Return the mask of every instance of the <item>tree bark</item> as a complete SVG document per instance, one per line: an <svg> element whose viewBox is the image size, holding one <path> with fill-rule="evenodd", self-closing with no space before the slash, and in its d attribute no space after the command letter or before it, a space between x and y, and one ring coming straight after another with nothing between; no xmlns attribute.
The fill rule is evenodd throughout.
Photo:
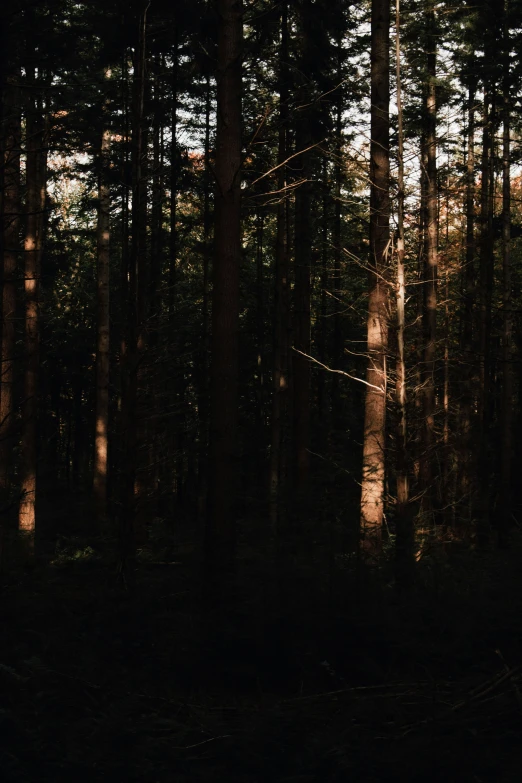
<svg viewBox="0 0 522 783"><path fill-rule="evenodd" d="M213 279L210 401L210 454L209 497L206 532L207 574L210 584L216 585L216 572L231 573L235 562L238 453L237 433L238 413L238 341L239 319L239 272L241 256L241 152L242 146L241 113L243 28L243 0L218 0L218 45L217 114L215 175L216 181L214 259Z"/></svg>
<svg viewBox="0 0 522 783"><path fill-rule="evenodd" d="M333 249L334 263L332 284L334 300L333 333L332 358L334 368L340 368L343 356L343 342L341 309L342 305L341 299L342 295L341 261L342 253L341 239L342 219L342 204L341 199L342 179L343 143L343 111L341 95L339 95L336 111L336 147L335 170L335 190L333 232ZM340 377L339 373L332 373L331 385L332 429L336 433L341 428L341 410ZM339 63L339 77L342 77L341 68ZM339 50L341 45L338 41Z"/></svg>
<svg viewBox="0 0 522 783"><path fill-rule="evenodd" d="M509 0L504 0L503 83L503 152L502 156L503 178L502 201L502 247L503 323L502 351L503 369L503 380L501 410L501 493L500 512L498 524L498 541L501 546L506 546L508 530L511 526L511 462L512 458L513 402L512 333L511 237L511 196L510 127L511 122L510 81L510 42L508 16Z"/></svg>
<svg viewBox="0 0 522 783"><path fill-rule="evenodd" d="M298 492L303 492L308 484L310 469L310 360L305 356L310 356L311 340L310 336L311 322L310 304L311 292L311 258L312 252L311 209L311 191L310 176L311 156L310 152L303 152L311 146L312 140L309 126L310 120L305 116L298 119L296 134L296 148L303 151L299 157L299 176L305 181L296 189L295 202L295 274L293 320L294 332L293 376L293 394L295 485Z"/></svg>
<svg viewBox="0 0 522 783"><path fill-rule="evenodd" d="M389 84L390 0L372 0L371 39L371 101L370 230L369 289L367 332L368 362L366 380L361 507L361 536L363 548L371 557L379 552L382 545L386 457L386 357L388 342L387 304L388 296L386 280L389 264L388 258L390 237L389 224L390 215L389 194L389 106L390 88Z"/></svg>
<svg viewBox="0 0 522 783"><path fill-rule="evenodd" d="M110 129L103 128L99 156L98 206L97 231L97 331L96 376L95 429L95 441L93 475L93 488L96 507L99 518L104 519L107 515L108 447L109 413L110 332L110 191L107 178L109 165L110 137ZM110 71L106 68L105 75L106 80L110 78Z"/></svg>
<svg viewBox="0 0 522 783"><path fill-rule="evenodd" d="M397 409L396 460L397 503L396 508L396 545L397 585L402 588L409 585L413 579L414 560L413 556L414 534L413 520L409 500L409 476L407 458L407 401L405 347L404 343L406 287L404 258L405 254L404 209L405 194L404 187L404 153L403 114L401 80L400 13L400 0L396 0L396 70L398 125L398 190L397 268L396 291L397 323L396 403Z"/></svg>
<svg viewBox="0 0 522 783"><path fill-rule="evenodd" d="M2 210L3 232L2 355L0 394L0 488L7 489L12 478L13 433L15 421L14 387L15 375L16 311L17 307L16 280L21 250L20 243L20 160L21 120L18 84L19 75L7 77L4 89L3 98L4 121L2 131L3 173L3 206Z"/></svg>
<svg viewBox="0 0 522 783"><path fill-rule="evenodd" d="M330 195L328 175L328 164L327 157L323 155L322 166L321 243L321 262L319 278L320 291L319 296L319 316L316 328L319 359L323 364L327 364L327 335L328 331L327 304L327 294L329 281L328 268L329 249L328 241L330 214ZM319 431L318 446L322 452L326 445L327 433L329 429L328 417L329 411L327 397L327 376L326 371L317 372L317 411L321 424Z"/></svg>
<svg viewBox="0 0 522 783"><path fill-rule="evenodd" d="M209 275L212 250L211 179L210 144L210 134L211 90L210 77L207 73L205 100L204 182L203 201L203 237L202 260L203 274L201 347L200 370L201 377L200 384L198 409L199 429L198 482L198 509L201 519L205 518L208 487L208 454L209 432L209 362L210 342L209 319Z"/></svg>
<svg viewBox="0 0 522 783"><path fill-rule="evenodd" d="M437 117L436 96L436 57L435 8L431 0L426 11L427 80L424 113L425 130L427 195L426 202L426 245L424 275L424 303L423 316L424 346L423 369L423 436L421 466L421 487L424 494L423 506L426 513L432 514L436 505L435 418L435 379L437 311L438 239L438 203L436 121Z"/></svg>
<svg viewBox="0 0 522 783"><path fill-rule="evenodd" d="M120 547L119 571L124 584L131 590L134 585L134 565L136 541L136 483L138 428L136 419L137 411L138 377L140 347L139 342L142 331L143 299L138 297L138 285L146 283L140 273L143 269L143 246L144 228L142 224L144 191L143 184L143 130L147 16L148 3L143 3L138 18L138 37L132 89L132 142L131 155L132 177L132 234L127 279L125 283L126 297L124 303L124 344L122 354L121 470L119 531Z"/></svg>
<svg viewBox="0 0 522 783"><path fill-rule="evenodd" d="M484 94L482 155L481 166L481 230L479 283L480 287L480 312L479 341L480 365L479 371L478 432L477 446L478 456L478 479L479 485L477 519L477 531L480 545L486 544L489 538L490 524L490 506L489 435L490 425L491 351L492 303L494 276L493 235L492 225L493 221L494 159L493 151L494 104L490 104L489 87L485 87Z"/></svg>
<svg viewBox="0 0 522 783"><path fill-rule="evenodd" d="M279 201L277 208L275 250L274 335L272 415L271 428L270 495L270 515L273 535L277 538L281 536L286 507L289 427L290 357L289 325L290 309L289 250L287 240L288 222L287 170L283 163L287 157L289 78L288 51L288 4L283 0L281 11L281 23L279 81L279 123L278 146L278 180Z"/></svg>
<svg viewBox="0 0 522 783"><path fill-rule="evenodd" d="M474 305L476 295L475 232L475 103L476 79L470 75L468 90L468 107L466 178L466 236L465 263L463 279L462 350L464 369L461 390L461 419L462 447L459 473L460 493L464 503L465 514L469 519L472 507L471 498L475 482L472 474L473 458L472 416L473 400L473 380L476 371L473 348L474 331L473 327Z"/></svg>
<svg viewBox="0 0 522 783"><path fill-rule="evenodd" d="M29 556L34 552L36 525L36 494L38 447L37 438L37 424L39 381L39 303L40 269L44 221L43 222L46 188L46 156L44 148L44 134L41 101L34 98L34 94L30 90L26 120L26 180L27 186L26 209L26 226L24 244L25 261L24 267L25 317L25 359L24 400L22 408L23 427L21 449L21 495L18 526Z"/></svg>

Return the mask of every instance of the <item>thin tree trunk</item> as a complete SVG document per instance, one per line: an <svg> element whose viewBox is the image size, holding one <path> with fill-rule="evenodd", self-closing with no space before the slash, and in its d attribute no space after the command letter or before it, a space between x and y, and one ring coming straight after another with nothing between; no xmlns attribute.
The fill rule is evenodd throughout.
<svg viewBox="0 0 522 783"><path fill-rule="evenodd" d="M418 491L422 487L423 427L423 373L424 351L424 275L426 263L427 207L428 184L427 177L427 155L426 130L423 126L420 137L420 201L418 231L418 248L416 278L416 315L417 333L416 338L417 344L415 373L416 377L415 412L417 425L416 445L414 471Z"/></svg>
<svg viewBox="0 0 522 783"><path fill-rule="evenodd" d="M491 353L492 296L494 259L493 254L493 233L492 228L494 204L492 199L494 186L493 149L494 106L489 104L489 92L485 89L484 97L482 154L481 169L481 232L480 255L480 359L478 415L479 422L478 453L478 473L479 491L478 526L477 531L480 545L485 544L489 537L490 523L489 514L490 510L489 441L490 417Z"/></svg>
<svg viewBox="0 0 522 783"><path fill-rule="evenodd" d="M389 98L390 92L389 79L390 7L389 0L372 0L371 41L371 103L370 230L369 293L367 332L368 367L366 373L366 380L361 507L361 535L363 548L371 557L379 552L382 545L382 529L384 509L386 454L386 356L388 344L387 304L388 294L385 278L388 271L390 234L389 229L390 210L389 201Z"/></svg>
<svg viewBox="0 0 522 783"><path fill-rule="evenodd" d="M136 540L136 510L135 493L138 433L136 420L137 408L139 354L138 343L142 325L138 318L143 315L143 298L138 303L138 278L143 282L143 278L139 273L143 268L143 227L141 223L143 216L142 200L144 195L142 163L143 151L143 128L147 17L148 4L143 4L138 21L138 41L133 82L132 111L132 148L131 152L132 174L132 237L128 270L127 295L124 305L125 351L122 356L122 444L121 459L122 463L119 530L120 536L120 557L119 570L125 585L132 590L134 583L134 564Z"/></svg>
<svg viewBox="0 0 522 783"><path fill-rule="evenodd" d="M321 263L319 279L320 285L320 294L319 317L317 327L317 339L319 359L323 364L327 364L327 336L328 328L327 309L328 265L329 248L328 243L329 221L329 209L330 197L328 175L328 166L327 157L324 155L322 163L322 203L321 226ZM327 432L329 428L328 424L327 383L327 376L325 370L317 373L317 410L320 422L318 443L321 450L325 448Z"/></svg>
<svg viewBox="0 0 522 783"><path fill-rule="evenodd" d="M161 114L163 98L159 73L156 73L154 79L154 122L152 131L153 141L151 230L151 255L149 291L150 318L151 322L149 342L152 349L157 344L160 312L160 288L163 248L163 183L162 179L163 127ZM156 69L160 69L163 65L162 58L158 57L155 62Z"/></svg>
<svg viewBox="0 0 522 783"><path fill-rule="evenodd" d="M19 528L29 555L34 551L36 524L36 494L38 447L37 440L37 423L39 380L39 300L40 266L43 235L46 182L46 157L43 145L43 128L41 102L31 96L28 101L28 109L26 119L26 178L27 186L26 209L26 227L24 245L25 260L24 269L25 313L25 361L24 400L22 408L23 427L21 449L21 497L19 509Z"/></svg>
<svg viewBox="0 0 522 783"><path fill-rule="evenodd" d="M300 164L299 176L305 181L296 189L295 202L295 274L293 319L294 327L293 381L293 392L295 483L298 492L303 492L308 485L310 469L310 360L305 357L310 355L311 340L310 336L311 322L310 304L311 290L311 258L312 252L311 209L311 186L310 182L311 152L302 152L299 158ZM296 146L298 150L306 150L311 146L312 140L308 117L298 118L296 134Z"/></svg>
<svg viewBox="0 0 522 783"><path fill-rule="evenodd" d="M271 445L270 490L270 512L273 531L277 533L281 502L281 494L286 482L286 472L282 465L285 446L284 431L288 414L289 368L288 322L289 314L289 295L287 231L286 221L287 213L287 196L285 190L287 183L286 167L281 165L287 156L288 86L288 9L286 0L283 0L281 12L281 43L279 85L279 127L278 150L278 188L280 195L277 211L275 254L275 292L274 301L275 317Z"/></svg>
<svg viewBox="0 0 522 783"><path fill-rule="evenodd" d="M198 511L204 519L208 487L208 453L209 431L209 379L208 375L209 365L210 336L209 327L209 279L210 261L212 250L211 236L212 232L211 197L210 129L211 93L210 75L206 77L205 123L205 143L204 150L205 160L203 214L203 284L201 352L200 366L201 376L198 410L199 426L198 485Z"/></svg>
<svg viewBox="0 0 522 783"><path fill-rule="evenodd" d="M511 462L512 458L513 402L512 335L512 308L511 263L510 251L511 247L511 186L510 175L511 171L510 158L510 43L508 19L509 1L504 0L504 43L503 84L503 153L502 157L503 171L502 228L503 286L503 376L501 422L502 431L501 440L501 497L498 527L498 539L501 546L507 545L507 533L511 525Z"/></svg>
<svg viewBox="0 0 522 783"><path fill-rule="evenodd" d="M241 120L243 24L243 0L219 0L216 157L215 164L216 189L215 204L215 226L212 313L212 349L211 380L209 501L207 511L206 544L208 586L226 587L217 583L217 572L230 573L234 568L236 537L237 474L239 467L237 438L238 400L239 271L241 255L241 153L242 143Z"/></svg>
<svg viewBox="0 0 522 783"><path fill-rule="evenodd" d="M260 477L266 476L266 470L264 457L266 448L265 433L265 317L264 286L264 271L263 264L264 250L263 246L264 238L264 215L259 211L256 220L256 333L257 351L256 374L257 397L256 412L257 423L256 454L256 468Z"/></svg>
<svg viewBox="0 0 522 783"><path fill-rule="evenodd" d="M426 13L427 76L425 112L426 142L426 168L427 188L426 211L426 246L424 276L424 306L423 319L424 331L423 392L423 436L421 466L421 474L424 510L429 514L433 513L436 501L435 486L436 475L435 446L435 373L436 351L438 248L438 206L436 126L436 57L435 12L433 1L430 0Z"/></svg>
<svg viewBox="0 0 522 783"><path fill-rule="evenodd" d="M2 211L3 233L2 352L0 394L0 488L7 489L12 478L13 433L15 421L14 416L14 400L16 324L17 299L16 294L16 280L20 254L20 153L21 121L17 81L21 77L17 76L7 78L4 90L3 101L4 119L2 131L3 153L3 207Z"/></svg>
<svg viewBox="0 0 522 783"><path fill-rule="evenodd" d="M405 254L404 207L405 194L404 189L404 153L403 114L401 80L400 13L400 0L396 0L396 70L398 125L398 203L397 262L396 298L397 310L397 330L396 401L397 409L396 460L397 499L396 514L396 545L397 583L400 588L406 586L412 582L414 561L413 556L414 535L413 520L409 500L409 479L407 463L407 402L405 348L404 341L406 288L404 259Z"/></svg>
<svg viewBox="0 0 522 783"><path fill-rule="evenodd" d="M473 350L473 307L476 295L475 242L475 96L476 82L471 75L468 90L468 115L466 177L466 240L465 265L463 279L463 292L464 304L462 338L462 352L464 367L461 397L461 417L462 446L460 470L460 493L465 502L466 515L469 519L471 509L471 495L475 483L472 472L473 456L472 428L471 423L473 400L473 379L476 371Z"/></svg>
<svg viewBox="0 0 522 783"><path fill-rule="evenodd" d="M110 132L109 128L104 128L102 134L99 164L97 239L97 332L96 377L95 428L95 441L93 475L93 488L96 507L99 518L104 519L107 515L108 447L109 413L110 334L110 191L107 179L109 166ZM111 77L108 68L105 72L105 80Z"/></svg>
<svg viewBox="0 0 522 783"><path fill-rule="evenodd" d="M178 48L176 39L173 56L172 95L171 136L172 134L170 164L170 208L169 221L170 225L169 244L168 303L169 321L171 322L174 315L175 292L177 265L178 243L177 224L178 177L179 173L177 141L178 115Z"/></svg>
<svg viewBox="0 0 522 783"><path fill-rule="evenodd" d="M290 335L289 331L290 309L289 253L288 240L288 196L286 192L287 180L287 170L283 163L287 157L289 78L288 47L288 0L283 0L281 8L281 23L279 81L279 96L278 181L279 200L277 208L275 251L274 333L273 372L273 388L271 422L271 448L269 497L272 534L277 546L279 596L283 599L286 565L283 550L284 537L286 533L286 508L288 475L290 368Z"/></svg>
<svg viewBox="0 0 522 783"><path fill-rule="evenodd" d="M341 242L342 214L341 192L342 186L343 134L341 96L339 96L336 111L336 148L335 171L335 190L333 232L333 259L334 263L333 276L333 298L334 306L332 359L334 368L340 368L343 356L342 318L341 313L342 306L341 299L342 295L341 266L342 247ZM341 426L340 374L333 372L331 383L332 431L337 432ZM339 63L339 76L341 76L341 67ZM339 49L342 44L338 43Z"/></svg>
<svg viewBox="0 0 522 783"><path fill-rule="evenodd" d="M170 215L168 290L168 314L170 334L169 349L171 365L175 366L176 357L180 355L181 348L179 331L175 327L177 275L178 271L178 211L179 163L177 142L178 124L178 76L179 60L177 34L176 32L174 46L172 80L171 144L170 177ZM183 405L184 383L181 368L177 368L169 374L168 393L174 407L174 430L172 440L172 456L173 474L170 481L175 488L176 502L181 506L183 490Z"/></svg>

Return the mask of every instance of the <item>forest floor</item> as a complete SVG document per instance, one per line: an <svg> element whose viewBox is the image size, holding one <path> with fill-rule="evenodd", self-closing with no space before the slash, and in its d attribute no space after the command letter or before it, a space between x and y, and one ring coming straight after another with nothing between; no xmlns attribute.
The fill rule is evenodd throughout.
<svg viewBox="0 0 522 783"><path fill-rule="evenodd" d="M199 613L200 592L189 544L163 531L139 553L136 594L130 596L117 581L113 548L101 537L94 537L64 514L44 547L45 554L32 569L12 568L3 576L0 613L0 779L8 783L155 782L296 783L399 781L471 781L494 783L522 780L522 541L516 540L509 551L464 552L438 559L427 554L419 563L419 582L414 591L399 600L385 573L357 582L349 567L338 570L334 590L321 590L321 581L309 564L301 569L291 613L280 617L264 609L252 552L245 546L242 551L243 600L212 646L208 643Z"/></svg>

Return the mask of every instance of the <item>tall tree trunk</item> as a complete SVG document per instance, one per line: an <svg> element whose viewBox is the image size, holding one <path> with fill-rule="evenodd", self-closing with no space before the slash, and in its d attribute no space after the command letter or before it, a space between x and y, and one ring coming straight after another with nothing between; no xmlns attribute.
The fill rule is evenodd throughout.
<svg viewBox="0 0 522 783"><path fill-rule="evenodd" d="M141 324L139 318L142 314L143 298L138 303L138 281L144 282L141 272L143 268L143 237L144 229L141 223L143 216L143 137L146 37L148 3L142 3L138 18L138 37L132 89L132 145L131 154L132 176L132 235L128 268L128 278L125 282L126 296L124 303L124 342L122 354L121 470L119 531L120 539L120 555L119 570L124 584L132 590L134 582L134 564L136 540L136 504L135 500L138 432L136 418L137 410L138 376Z"/></svg>
<svg viewBox="0 0 522 783"><path fill-rule="evenodd" d="M501 440L501 497L498 527L498 538L500 546L505 546L507 542L507 533L511 524L511 471L513 414L512 320L511 259L510 255L511 237L511 206L510 119L511 104L510 99L510 41L508 16L509 0L504 0L504 36L503 46L504 50L503 75L503 147L502 162L503 168L502 233L503 283L503 350L502 354L503 364L503 376L501 422L502 431Z"/></svg>
<svg viewBox="0 0 522 783"><path fill-rule="evenodd" d="M169 222L170 226L169 245L168 302L169 321L173 321L174 311L178 245L177 222L178 217L177 212L178 190L179 186L178 182L179 172L177 139L178 127L178 62L179 58L177 40L176 38L173 55L172 92L171 135L170 176L170 203Z"/></svg>
<svg viewBox="0 0 522 783"><path fill-rule="evenodd" d="M438 243L438 206L436 126L437 113L436 100L436 39L434 2L430 0L426 12L427 80L424 113L426 153L426 178L427 182L424 287L423 331L424 335L423 379L423 436L421 466L421 486L424 493L423 503L424 509L428 514L433 513L436 501L435 475L436 469L435 452L435 380L437 305Z"/></svg>
<svg viewBox="0 0 522 783"><path fill-rule="evenodd" d="M279 199L277 207L275 248L274 335L273 362L273 388L271 422L271 445L269 497L271 530L277 549L277 574L280 600L284 602L288 573L285 548L287 531L286 518L287 507L290 416L290 295L288 229L289 216L287 186L287 168L283 164L288 154L287 140L288 134L289 64L288 5L287 0L283 0L281 7L281 22L279 76L279 86L278 183Z"/></svg>
<svg viewBox="0 0 522 783"><path fill-rule="evenodd" d="M257 387L256 420L257 435L256 440L256 469L260 477L266 476L265 457L266 444L265 435L265 399L266 395L265 388L265 301L264 292L264 249L263 245L264 239L264 215L259 210L256 220L256 333L257 353L255 386Z"/></svg>
<svg viewBox="0 0 522 783"><path fill-rule="evenodd" d="M398 125L398 210L396 302L397 310L397 334L396 399L397 411L396 460L397 500L396 515L396 544L397 584L401 587L407 586L413 580L413 553L414 537L413 518L409 502L409 479L407 461L407 402L405 348L404 344L406 288L404 258L405 254L404 208L405 195L404 188L404 154L403 113L401 79L400 14L400 0L396 0L396 70Z"/></svg>
<svg viewBox="0 0 522 783"><path fill-rule="evenodd" d="M388 296L386 283L383 278L387 275L390 237L389 224L390 215L389 192L389 109L390 87L389 83L390 5L389 0L372 0L371 37L371 102L370 229L369 290L367 337L368 363L366 374L366 382L361 505L361 535L363 548L371 557L381 550L384 506L386 455L386 356L388 344L387 304Z"/></svg>
<svg viewBox="0 0 522 783"><path fill-rule="evenodd" d="M29 554L34 551L36 524L36 492L38 447L37 440L37 423L39 380L39 301L40 267L43 235L46 182L46 157L43 145L43 124L41 99L36 100L30 90L26 120L26 225L24 245L25 260L24 269L25 313L25 359L24 400L22 408L23 427L21 449L21 497L19 509L19 530L22 535Z"/></svg>
<svg viewBox="0 0 522 783"><path fill-rule="evenodd" d="M333 368L340 369L343 355L342 318L341 314L342 306L341 300L342 294L341 266L342 247L341 242L342 214L341 192L342 186L343 136L343 118L342 95L339 90L339 95L336 110L336 146L335 169L335 190L333 232L333 250L334 262L332 283L334 308L332 358ZM340 375L333 372L331 382L332 430L336 432L340 429L341 423ZM342 77L340 62L339 64L339 77ZM337 42L340 51L341 43Z"/></svg>
<svg viewBox="0 0 522 783"><path fill-rule="evenodd" d="M489 86L484 92L482 156L481 165L481 216L480 271L479 279L480 283L480 366L478 410L479 428L477 449L478 453L478 478L479 486L477 531L480 545L486 543L489 537L490 523L489 515L490 509L489 441L490 417L491 357L492 293L494 279L493 232L492 226L494 205L493 200L494 176L493 151L494 105L490 104Z"/></svg>
<svg viewBox="0 0 522 783"><path fill-rule="evenodd" d="M175 38L173 57L171 126L172 132L170 182L170 219L169 268L168 283L169 287L168 304L168 313L170 332L169 348L172 366L175 366L176 359L181 353L180 335L175 323L176 309L176 293L178 278L178 225L179 155L177 143L178 123L178 76L179 60L177 32ZM183 446L184 412L183 398L184 392L184 383L183 370L179 367L175 372L171 372L169 379L169 396L175 409L174 422L174 431L172 441L173 452L172 463L174 467L172 479L178 505L182 503L184 473Z"/></svg>
<svg viewBox="0 0 522 783"><path fill-rule="evenodd" d="M294 328L293 383L293 394L295 481L296 488L300 493L307 487L310 473L310 360L306 357L310 356L311 337L310 339L311 317L310 311L312 238L311 223L311 186L310 182L311 152L303 152L311 146L310 120L306 116L298 119L296 134L296 148L303 151L299 157L300 165L299 175L304 182L297 188L295 198L295 272L293 320Z"/></svg>
<svg viewBox="0 0 522 783"><path fill-rule="evenodd" d="M210 135L211 89L210 76L207 74L206 83L205 103L204 178L203 211L203 253L202 264L203 268L202 323L200 370L201 374L198 409L199 429L198 482L198 511L204 519L207 495L208 473L209 410L209 380L208 376L209 364L210 335L209 326L209 278L210 262L212 251L211 177L210 146Z"/></svg>
<svg viewBox="0 0 522 783"><path fill-rule="evenodd" d="M476 293L475 242L475 101L476 79L470 75L468 90L468 107L466 178L466 234L465 265L463 279L462 352L464 367L463 380L461 390L461 418L462 448L459 473L460 493L465 503L465 516L469 519L471 511L471 496L475 483L472 472L473 456L472 428L471 424L473 401L473 380L476 370L473 349L473 318L474 312L473 307Z"/></svg>
<svg viewBox="0 0 522 783"><path fill-rule="evenodd" d="M327 157L323 155L322 166L322 203L321 226L321 262L319 278L320 292L319 316L317 327L317 340L319 359L323 364L327 364L327 337L328 329L327 304L329 247L328 243L330 194L328 176L328 164ZM327 372L318 372L317 377L317 410L320 423L318 445L322 451L326 444L326 435L329 428L328 423L327 382Z"/></svg>
<svg viewBox="0 0 522 783"><path fill-rule="evenodd" d="M95 427L95 441L93 475L93 488L96 507L99 518L104 519L107 515L108 447L109 413L110 332L110 191L108 181L110 140L110 130L104 127L102 134L98 165L99 165L97 234L97 331L96 376ZM111 76L108 68L105 72L106 81Z"/></svg>
<svg viewBox="0 0 522 783"><path fill-rule="evenodd" d="M14 414L14 399L16 324L16 282L20 253L20 160L21 120L18 84L19 75L7 77L4 88L3 99L4 118L2 132L3 172L3 206L2 213L3 241L2 341L0 397L0 488L4 489L8 487L12 477L13 432L15 423Z"/></svg>
<svg viewBox="0 0 522 783"><path fill-rule="evenodd" d="M152 193L151 224L151 254L149 291L150 318L151 322L149 342L152 349L157 344L160 313L160 290L163 250L163 181L162 177L163 137L162 109L163 99L160 75L157 71L154 78L154 120L152 132L153 142ZM163 59L158 57L155 62L155 66L158 71L163 67Z"/></svg>
<svg viewBox="0 0 522 783"><path fill-rule="evenodd" d="M218 0L218 56L217 99L215 228L212 311L212 354L210 392L210 451L209 492L206 533L207 573L209 584L218 587L216 578L218 571L231 573L235 559L237 474L239 467L237 438L238 404L239 273L241 254L241 153L242 143L241 120L243 26L243 0Z"/></svg>

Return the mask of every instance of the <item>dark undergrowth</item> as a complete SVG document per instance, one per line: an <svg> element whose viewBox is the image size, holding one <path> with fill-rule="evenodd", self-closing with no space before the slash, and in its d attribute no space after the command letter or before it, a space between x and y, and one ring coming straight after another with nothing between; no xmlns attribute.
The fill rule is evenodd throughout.
<svg viewBox="0 0 522 783"><path fill-rule="evenodd" d="M270 592L266 564L246 543L241 547L236 605L210 632L201 607L201 592L192 544L160 524L138 557L135 594L131 595L119 583L111 540L91 534L87 516L73 509L73 514L59 514L53 531L41 545L42 557L30 570L12 564L3 577L0 617L0 764L2 781L66 783L114 781L153 783L195 781L309 783L328 781L521 781L522 772L522 619L522 544L516 539L509 551L443 553L442 548L426 549L418 564L418 583L411 593L398 599L385 565L376 573L358 572L350 557L320 557L321 541L314 556L298 558L284 610Z"/></svg>

